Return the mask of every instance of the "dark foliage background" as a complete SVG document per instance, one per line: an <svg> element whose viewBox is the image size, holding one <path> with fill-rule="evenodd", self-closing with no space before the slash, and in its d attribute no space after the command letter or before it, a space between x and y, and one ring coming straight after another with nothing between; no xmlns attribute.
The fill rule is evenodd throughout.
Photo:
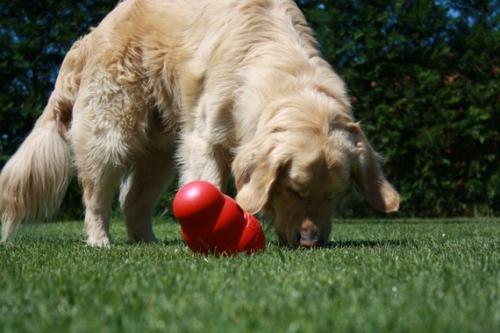
<svg viewBox="0 0 500 333"><path fill-rule="evenodd" d="M472 1L423 0L365 1L331 0L327 1L297 0L315 31L325 57L346 81L350 90L355 114L362 124L373 145L386 158L385 173L402 195L401 216L499 215L500 207L500 165L499 161L500 91L500 4L498 0ZM44 0L33 2L14 0L0 2L0 166L4 163L20 144L43 109L65 53L76 39L98 23L115 4L115 0L94 1ZM75 182L71 188L64 204L64 214L73 216L81 214L81 199ZM362 216L374 214L361 200L355 199L346 211L347 215Z"/></svg>

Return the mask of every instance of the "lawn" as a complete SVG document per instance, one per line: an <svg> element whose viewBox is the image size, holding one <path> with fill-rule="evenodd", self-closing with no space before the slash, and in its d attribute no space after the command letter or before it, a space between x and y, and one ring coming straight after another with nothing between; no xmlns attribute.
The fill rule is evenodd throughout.
<svg viewBox="0 0 500 333"><path fill-rule="evenodd" d="M50 224L22 230L12 242L0 246L0 332L290 332L500 332L500 219L342 221L334 224L331 247L325 249L305 250L290 250L277 246L273 232L268 230L267 252L258 255L226 257L201 256L191 253L180 239L177 224L160 218L155 223L155 231L162 242L152 245L127 245L123 223L116 221L111 225L115 244L110 249L97 249L84 246L81 223L67 222Z"/></svg>

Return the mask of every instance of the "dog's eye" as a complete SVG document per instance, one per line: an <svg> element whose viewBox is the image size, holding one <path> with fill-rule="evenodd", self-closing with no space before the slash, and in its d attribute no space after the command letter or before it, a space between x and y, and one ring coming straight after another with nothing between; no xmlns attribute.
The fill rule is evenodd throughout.
<svg viewBox="0 0 500 333"><path fill-rule="evenodd" d="M334 193L330 193L326 196L326 200L332 202L330 201L334 201L336 197L336 194Z"/></svg>
<svg viewBox="0 0 500 333"><path fill-rule="evenodd" d="M288 187L288 191L294 195L296 197L300 199L306 199L308 195L309 194L305 191L300 191L291 187Z"/></svg>

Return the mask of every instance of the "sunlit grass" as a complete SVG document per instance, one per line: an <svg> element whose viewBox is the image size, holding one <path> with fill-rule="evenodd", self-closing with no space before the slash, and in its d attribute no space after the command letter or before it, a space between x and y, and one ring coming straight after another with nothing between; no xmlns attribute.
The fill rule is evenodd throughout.
<svg viewBox="0 0 500 333"><path fill-rule="evenodd" d="M277 246L273 232L268 231L267 251L260 255L225 257L201 256L191 253L180 239L177 225L170 221L156 220L155 230L160 242L153 245L128 245L123 223L116 221L112 224L113 246L108 249L89 248L83 243L82 224L69 222L50 224L21 230L11 242L0 246L0 332L149 332L153 331L218 332L350 332L354 331L375 332L395 331L402 332L500 332L500 219L463 219L458 220L373 220L334 224L330 248L311 250L290 250Z"/></svg>

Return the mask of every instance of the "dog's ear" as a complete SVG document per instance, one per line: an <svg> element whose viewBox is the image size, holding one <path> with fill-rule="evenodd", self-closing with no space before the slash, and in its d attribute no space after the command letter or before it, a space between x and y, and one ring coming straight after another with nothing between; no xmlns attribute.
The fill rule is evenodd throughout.
<svg viewBox="0 0 500 333"><path fill-rule="evenodd" d="M400 197L398 192L394 188L386 179L381 169L380 164L381 158L375 153L358 124L351 124L349 130L357 137L353 175L354 179L356 185L370 205L380 211L388 213L398 211L399 207Z"/></svg>
<svg viewBox="0 0 500 333"><path fill-rule="evenodd" d="M235 182L238 193L237 192L236 200L243 209L253 214L262 210L268 201L270 192L273 184L277 177L280 163L272 154L273 148L269 143L254 143L239 152L232 165L232 169Z"/></svg>
<svg viewBox="0 0 500 333"><path fill-rule="evenodd" d="M237 186L238 193L235 200L240 204L243 209L253 214L254 214L262 210L268 201L271 188L276 178L277 170L268 163L265 163L255 166L247 176L243 176L248 180L245 182L235 182L241 186Z"/></svg>

